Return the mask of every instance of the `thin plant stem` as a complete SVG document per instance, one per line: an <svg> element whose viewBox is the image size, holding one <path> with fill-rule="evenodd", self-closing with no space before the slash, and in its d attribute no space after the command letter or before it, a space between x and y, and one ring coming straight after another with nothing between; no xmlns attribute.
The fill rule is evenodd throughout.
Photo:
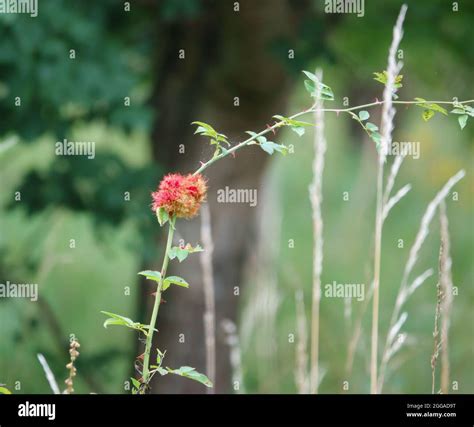
<svg viewBox="0 0 474 427"><path fill-rule="evenodd" d="M212 260L213 246L211 227L210 209L207 203L201 206L201 237L205 250L201 255L200 259L203 272L203 282L205 301L205 306L204 323L206 351L206 373L211 382L215 383L216 346L215 333L215 303L214 284ZM208 388L206 393L214 393L214 388Z"/></svg>
<svg viewBox="0 0 474 427"><path fill-rule="evenodd" d="M324 113L322 109L322 102L318 95L318 100L315 106L314 117L315 122L314 143L313 180L310 186L310 199L312 208L313 226L313 277L312 300L311 327L311 348L310 371L310 392L314 394L318 394L319 382L319 341L320 319L321 281L323 254L323 224L321 208L322 202L322 184L324 165L324 157L326 149L326 142L324 136ZM320 69L317 73L320 80L322 80L322 72Z"/></svg>
<svg viewBox="0 0 474 427"><path fill-rule="evenodd" d="M59 387L53 373L50 368L43 354L39 353L38 352L37 357L45 373L45 375L52 390L54 394L61 394L59 388Z"/></svg>
<svg viewBox="0 0 474 427"><path fill-rule="evenodd" d="M382 132L378 158L377 189L374 253L374 279L371 344L370 383L370 391L372 395L378 393L377 385L378 355L379 300L380 286L381 254L382 238L382 231L384 219L384 187L383 183L384 175L384 167L387 150L390 145L392 140L393 120L395 113L393 95L396 91L395 82L397 76L402 66L402 63L396 61L396 54L403 35L402 27L407 8L406 4L402 6L393 30L393 35L392 42L389 49L387 71L387 81L384 89L383 96L382 120L381 127Z"/></svg>
<svg viewBox="0 0 474 427"><path fill-rule="evenodd" d="M276 129L285 125L284 121L279 121L251 137L241 142L213 157L206 162L201 163L201 166L192 174L196 175L202 172L215 162L234 153L245 146L257 144L256 139L261 136L265 135L276 130ZM310 113L314 113L316 111L337 113L337 115L341 113L347 113L367 108L383 105L388 101L383 100L381 101L378 100L374 102L347 108L336 109L338 108L315 108L315 106L311 107L308 109L297 113L289 117L289 119L295 119ZM424 101L424 104L432 104L432 103L449 105L474 103L474 99L456 102L452 101L432 101L430 100ZM419 101L400 101L391 101L392 104L407 105L421 104Z"/></svg>
<svg viewBox="0 0 474 427"><path fill-rule="evenodd" d="M440 347L439 334L439 321L442 295L440 282L438 280L437 289L437 301L435 310L434 329L433 333L434 343L433 354L431 358L432 378L432 384L431 393L435 395L436 375L436 365L439 354ZM440 248L440 253L442 250Z"/></svg>
<svg viewBox="0 0 474 427"><path fill-rule="evenodd" d="M441 382L440 389L442 394L448 394L449 390L449 379L450 375L449 360L449 345L448 334L453 298L453 286L451 274L451 266L452 262L450 254L450 240L448 226L448 220L446 212L446 202L443 200L439 207L440 213L441 235L441 245L442 249L441 256L441 265L440 284L443 295L443 299L441 303L441 336L440 340L442 344L441 351Z"/></svg>
<svg viewBox="0 0 474 427"><path fill-rule="evenodd" d="M146 341L143 364L143 383L147 384L150 376L149 369L149 362L154 330L161 301L161 297L163 281L165 277L169 261L169 253L172 244L176 218L172 217L169 221L169 227L167 243L164 256L161 272L161 277L158 283L156 292L154 305L147 336Z"/></svg>
<svg viewBox="0 0 474 427"><path fill-rule="evenodd" d="M373 394L377 393L377 367L378 337L379 307L379 295L380 273L381 253L382 231L383 219L382 214L383 170L383 162L379 162L377 181L377 197L376 214L375 237L374 260L374 277L372 323L371 348L371 393Z"/></svg>

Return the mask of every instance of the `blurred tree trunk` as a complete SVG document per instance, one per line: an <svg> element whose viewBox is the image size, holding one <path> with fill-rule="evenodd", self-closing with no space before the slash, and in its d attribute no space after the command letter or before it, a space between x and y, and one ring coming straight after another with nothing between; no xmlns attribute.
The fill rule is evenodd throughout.
<svg viewBox="0 0 474 427"><path fill-rule="evenodd" d="M235 143L244 137L244 130L261 130L273 115L284 111L287 94L288 78L280 61L271 53L271 43L286 35L291 24L288 0L239 1L240 11L234 11L234 1L208 2L198 20L175 22L160 28L159 41L161 45L157 66L154 100L157 113L153 135L153 155L155 160L165 165L170 171L191 172L199 166L199 161L208 159L211 154L207 147L207 140L193 135L194 127L189 126L192 120L201 120L211 124ZM225 317L236 322L237 308L242 296L234 295L234 288L242 285L244 264L247 256L252 254L252 243L255 209L246 204L217 203L216 191L220 188L258 188L267 156L255 146L217 163L205 172L210 181L208 200L211 210L214 251L213 263L215 276L217 360L215 391L220 393L231 392L231 371L228 349L223 339L220 323ZM170 289L165 296L167 302L160 308L155 346L167 351L165 365L175 367L189 365L205 372L205 351L203 321L204 301L201 269L197 255L192 255L182 264L173 263L170 271L183 277L191 283L190 289ZM205 392L204 387L192 381L169 376L154 379L153 392L180 393ZM193 244L199 242L200 217L190 221L179 221L177 239L181 238ZM152 302L150 284L142 284L142 302L146 301L149 309ZM184 49L185 59L179 59L179 49ZM185 145L185 154L179 153L180 143ZM237 96L239 106L233 104ZM157 259L156 269L162 261Z"/></svg>

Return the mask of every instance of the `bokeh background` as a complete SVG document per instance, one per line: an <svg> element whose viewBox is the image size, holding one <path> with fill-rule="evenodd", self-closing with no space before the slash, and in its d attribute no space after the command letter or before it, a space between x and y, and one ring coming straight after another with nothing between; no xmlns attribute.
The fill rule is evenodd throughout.
<svg viewBox="0 0 474 427"><path fill-rule="evenodd" d="M122 314L141 322L148 318L151 288L135 274L142 269L158 267L164 239L149 207L151 194L165 171L191 171L209 155L204 139L193 136L192 120L208 121L234 141L241 141L246 130L262 130L275 114L289 115L311 105L303 86L301 70L321 67L337 98L330 104L341 106L345 96L353 106L381 96L382 87L371 73L384 70L393 27L402 2L366 0L364 18L349 14L326 14L323 0L161 0L103 0L94 3L77 0L50 0L41 2L37 19L20 15L0 15L0 213L0 283L39 283L39 302L7 298L0 300L0 381L16 393L50 393L49 387L35 354L44 354L59 381L65 379L69 336L74 333L81 343L76 392L125 393L124 384L133 373L133 360L141 351L134 332L120 328L103 329L100 309ZM312 130L300 138L286 129L275 137L277 142L294 145L294 155L269 157L254 147L209 169L209 195L215 243L214 261L217 319L217 392L296 393L295 368L297 337L295 291L303 292L307 318L310 314L312 257L312 226L308 187L311 180ZM460 199L448 198L454 282L460 293L454 300L450 337L451 375L459 393L474 393L473 182L472 174L474 126L470 123L461 131L454 116L437 116L425 124L418 108L397 108L395 141L420 141L421 159L406 159L398 179L398 187L409 182L414 188L392 212L384 228L381 297L381 335L386 333L403 268L425 207L451 175L464 167L468 175L455 187ZM374 145L352 119L326 115L327 152L323 187L324 249L323 283L371 283L376 161ZM471 1L409 1L402 44L404 68L400 99L423 98L441 100L473 98L474 43L472 29L474 5ZM322 297L320 362L325 373L320 386L321 393L368 393L370 309L363 318L361 339L351 369L347 369L348 342L365 303ZM158 318L158 346L167 350L167 365L187 364L205 371L202 273L196 256L173 269L191 282L191 289L170 290ZM430 393L436 282L435 275L416 292L407 305L409 341L393 361L384 392ZM216 203L216 192L227 185L232 188L258 188L258 206ZM436 216L414 273L438 268L439 228ZM96 142L96 158L55 156L54 143L63 139ZM203 387L178 377L160 379L153 389L158 392L204 392ZM194 243L199 241L199 218L179 226L180 237ZM237 325L232 350L223 323L226 318ZM379 111L370 111L376 123Z"/></svg>

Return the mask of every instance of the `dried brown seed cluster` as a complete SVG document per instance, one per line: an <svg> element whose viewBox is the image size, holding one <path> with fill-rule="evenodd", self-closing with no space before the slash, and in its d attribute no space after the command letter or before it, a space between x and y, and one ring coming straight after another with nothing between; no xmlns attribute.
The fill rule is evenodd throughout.
<svg viewBox="0 0 474 427"><path fill-rule="evenodd" d="M69 355L70 353L70 362L65 367L69 370L69 377L65 380L66 388L63 394L71 394L74 392L73 383L73 378L77 375L77 371L74 365L74 363L79 355L78 347L80 347L80 343L75 339L73 339L70 344Z"/></svg>

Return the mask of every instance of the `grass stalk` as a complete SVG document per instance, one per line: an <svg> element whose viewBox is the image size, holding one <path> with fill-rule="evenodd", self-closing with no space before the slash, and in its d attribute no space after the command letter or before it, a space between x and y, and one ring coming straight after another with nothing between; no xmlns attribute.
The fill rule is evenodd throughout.
<svg viewBox="0 0 474 427"><path fill-rule="evenodd" d="M319 96L317 96L314 115L315 124L314 141L313 178L309 191L312 209L313 229L313 273L312 296L311 329L310 393L318 394L319 384L319 341L320 319L321 281L323 254L323 224L321 207L323 198L322 195L322 184L324 165L324 159L326 148L326 143L324 135L324 113L322 109L323 103ZM316 74L319 80L322 81L322 70L317 70Z"/></svg>
<svg viewBox="0 0 474 427"><path fill-rule="evenodd" d="M212 260L213 248L213 243L211 229L211 223L210 210L208 204L203 204L201 208L201 239L205 249L201 254L200 259L203 272L203 282L205 302L204 324L205 334L206 356L206 373L211 382L215 383L216 346L215 339L215 301L214 284ZM208 388L206 393L214 393L214 388Z"/></svg>
<svg viewBox="0 0 474 427"><path fill-rule="evenodd" d="M393 39L389 50L387 72L387 83L384 90L383 96L384 102L382 111L381 136L381 143L379 148L376 193L377 191L374 245L374 267L372 323L371 346L370 379L370 392L374 394L378 393L377 387L378 369L378 338L379 316L380 284L381 260L382 232L384 217L384 189L383 182L386 157L391 141L395 111L393 107L393 95L396 90L395 85L395 80L401 68L401 63L397 63L396 58L397 51L403 35L402 27L407 8L404 4L401 9L395 26L393 32Z"/></svg>

